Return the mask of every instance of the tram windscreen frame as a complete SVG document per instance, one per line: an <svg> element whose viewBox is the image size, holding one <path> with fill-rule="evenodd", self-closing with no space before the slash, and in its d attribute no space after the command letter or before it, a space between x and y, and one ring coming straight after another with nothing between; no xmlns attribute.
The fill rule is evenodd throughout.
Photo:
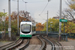
<svg viewBox="0 0 75 50"><path fill-rule="evenodd" d="M31 31L31 25L29 24L22 24L21 27L21 32L24 33L30 33Z"/></svg>

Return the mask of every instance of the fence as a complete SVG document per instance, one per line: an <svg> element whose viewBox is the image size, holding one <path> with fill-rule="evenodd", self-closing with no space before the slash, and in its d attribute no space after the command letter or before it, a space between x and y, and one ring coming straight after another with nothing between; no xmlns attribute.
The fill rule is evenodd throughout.
<svg viewBox="0 0 75 50"><path fill-rule="evenodd" d="M75 38L75 33L69 33L66 35L70 38Z"/></svg>

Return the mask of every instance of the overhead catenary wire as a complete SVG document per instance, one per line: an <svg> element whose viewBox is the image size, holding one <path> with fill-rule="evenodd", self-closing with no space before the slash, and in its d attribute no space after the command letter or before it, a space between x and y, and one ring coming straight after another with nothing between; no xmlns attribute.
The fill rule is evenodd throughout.
<svg viewBox="0 0 75 50"><path fill-rule="evenodd" d="M49 2L48 2L41 13L38 15L41 16L41 15L44 11L48 5Z"/></svg>
<svg viewBox="0 0 75 50"><path fill-rule="evenodd" d="M51 0L48 0L48 2L43 10L39 15L40 16L46 8L48 5L50 1Z"/></svg>
<svg viewBox="0 0 75 50"><path fill-rule="evenodd" d="M44 11L48 5L50 1L51 0L48 0L48 2L41 13L38 15L41 16L41 15Z"/></svg>

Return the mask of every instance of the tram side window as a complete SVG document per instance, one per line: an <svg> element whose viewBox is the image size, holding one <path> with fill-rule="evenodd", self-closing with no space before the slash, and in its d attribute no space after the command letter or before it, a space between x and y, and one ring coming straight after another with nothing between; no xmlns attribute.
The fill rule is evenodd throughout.
<svg viewBox="0 0 75 50"><path fill-rule="evenodd" d="M36 31L36 26L32 26L32 30L33 32Z"/></svg>

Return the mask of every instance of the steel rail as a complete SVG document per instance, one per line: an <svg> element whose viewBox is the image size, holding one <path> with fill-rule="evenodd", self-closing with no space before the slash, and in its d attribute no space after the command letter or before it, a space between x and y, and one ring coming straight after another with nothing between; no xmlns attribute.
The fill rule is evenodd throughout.
<svg viewBox="0 0 75 50"><path fill-rule="evenodd" d="M60 42L57 41L60 46L62 46ZM61 50L63 50L63 47L61 47Z"/></svg>
<svg viewBox="0 0 75 50"><path fill-rule="evenodd" d="M51 41L46 38L42 36L42 38L46 40L49 44L51 44L52 47L51 50L56 50L55 47L55 46Z"/></svg>
<svg viewBox="0 0 75 50"><path fill-rule="evenodd" d="M42 44L39 50L46 50L46 42L42 40L38 35L37 37L42 43Z"/></svg>
<svg viewBox="0 0 75 50"><path fill-rule="evenodd" d="M63 50L63 48L60 42L56 41L52 39L51 40L53 41L60 47L61 45L61 49L59 48L60 49L58 50ZM49 36L48 39L50 39Z"/></svg>
<svg viewBox="0 0 75 50"><path fill-rule="evenodd" d="M0 48L4 47L13 43L19 40L20 38L17 40L4 45L0 46Z"/></svg>
<svg viewBox="0 0 75 50"><path fill-rule="evenodd" d="M24 44L26 45L21 48L18 50L23 50L27 48L29 46L30 40L31 39L28 39L26 44Z"/></svg>
<svg viewBox="0 0 75 50"><path fill-rule="evenodd" d="M22 38L19 42L14 45L13 45L10 47L5 50L8 50L15 49L15 48L23 43L23 39Z"/></svg>
<svg viewBox="0 0 75 50"><path fill-rule="evenodd" d="M62 47L60 48L59 49L59 50L63 50L63 49L62 45L58 42L56 42L59 47Z"/></svg>
<svg viewBox="0 0 75 50"><path fill-rule="evenodd" d="M61 46L61 48L59 48L59 50L63 50L63 48L61 44L62 43L58 43L60 42L54 40L59 47Z"/></svg>
<svg viewBox="0 0 75 50"><path fill-rule="evenodd" d="M11 42L5 45L1 46L0 47L0 48L4 47L13 43L15 42Z"/></svg>
<svg viewBox="0 0 75 50"><path fill-rule="evenodd" d="M1 46L0 50L4 50L12 45L13 45L18 41L21 39L19 37L19 39L11 43Z"/></svg>

